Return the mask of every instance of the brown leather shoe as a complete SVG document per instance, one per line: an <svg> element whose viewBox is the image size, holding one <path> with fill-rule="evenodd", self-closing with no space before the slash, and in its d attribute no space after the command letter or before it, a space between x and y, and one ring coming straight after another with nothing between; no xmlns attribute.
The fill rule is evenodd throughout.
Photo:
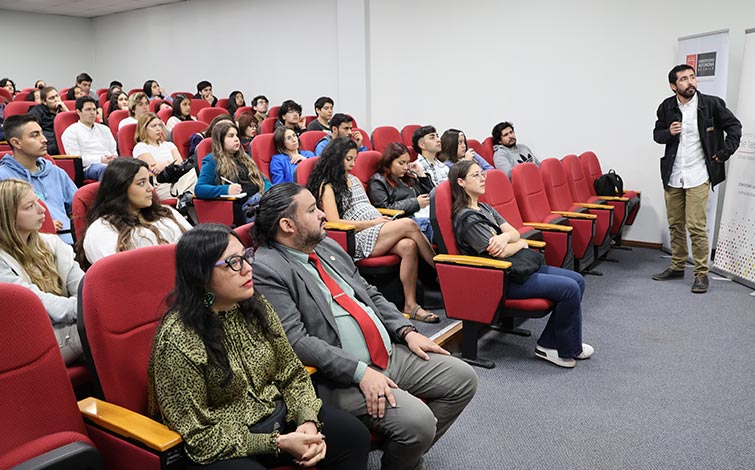
<svg viewBox="0 0 755 470"><path fill-rule="evenodd" d="M666 280L683 278L685 274L685 270L674 270L668 267L665 271L653 275L652 278L654 280L662 281Z"/></svg>
<svg viewBox="0 0 755 470"><path fill-rule="evenodd" d="M709 286L709 282L707 274L701 273L695 274L695 279L692 286L691 291L693 293L706 293Z"/></svg>

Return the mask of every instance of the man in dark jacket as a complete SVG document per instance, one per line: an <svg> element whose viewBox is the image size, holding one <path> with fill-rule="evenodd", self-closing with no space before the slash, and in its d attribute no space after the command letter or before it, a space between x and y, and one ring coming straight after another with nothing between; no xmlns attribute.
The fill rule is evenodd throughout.
<svg viewBox="0 0 755 470"><path fill-rule="evenodd" d="M29 114L34 117L41 127L44 135L47 140L47 149L49 155L58 155L59 151L54 129L54 120L59 112L69 111L62 101L57 89L53 87L46 87L41 90L40 96L43 103L34 106L29 109Z"/></svg>
<svg viewBox="0 0 755 470"><path fill-rule="evenodd" d="M656 142L665 145L665 152L660 162L662 180L664 185L672 255L671 266L664 271L653 276L653 280L666 280L684 277L684 270L687 257L686 228L689 232L694 262L695 278L692 288L692 293L705 293L708 288L708 261L709 247L706 229L706 206L710 189L725 179L724 163L738 148L741 135L741 123L726 106L721 98L705 95L697 91L694 69L690 65L682 64L674 67L669 73L669 84L675 95L664 100L659 106L653 135Z"/></svg>

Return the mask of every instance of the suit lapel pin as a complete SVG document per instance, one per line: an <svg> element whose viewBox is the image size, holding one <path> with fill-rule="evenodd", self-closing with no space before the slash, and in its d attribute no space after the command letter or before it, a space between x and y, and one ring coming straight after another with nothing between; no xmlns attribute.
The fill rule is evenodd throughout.
<svg viewBox="0 0 755 470"><path fill-rule="evenodd" d="M331 256L329 257L331 261L335 261L336 260L334 256Z"/></svg>

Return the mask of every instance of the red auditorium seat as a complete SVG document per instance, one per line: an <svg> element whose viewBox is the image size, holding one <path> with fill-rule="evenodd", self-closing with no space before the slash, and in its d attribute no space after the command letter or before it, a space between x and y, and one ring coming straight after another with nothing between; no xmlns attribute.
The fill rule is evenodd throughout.
<svg viewBox="0 0 755 470"><path fill-rule="evenodd" d="M161 120L164 124L167 124L167 122L173 114L173 110L171 109L161 109L163 110L159 110L156 114Z"/></svg>
<svg viewBox="0 0 755 470"><path fill-rule="evenodd" d="M190 114L193 116L197 116L200 110L204 108L210 107L210 103L203 99L191 98L191 107Z"/></svg>
<svg viewBox="0 0 755 470"><path fill-rule="evenodd" d="M259 125L260 130L260 134L272 134L275 129L275 123L277 122L277 118L272 117L268 117L262 121Z"/></svg>
<svg viewBox="0 0 755 470"><path fill-rule="evenodd" d="M493 166L495 166L493 157L494 153L493 145L493 141L492 137L488 137L482 141L483 153L482 151L481 155L487 162Z"/></svg>
<svg viewBox="0 0 755 470"><path fill-rule="evenodd" d="M178 91L170 94L171 98L175 99L178 95L182 95L190 99L194 99L193 96L194 94L191 92L182 91Z"/></svg>
<svg viewBox="0 0 755 470"><path fill-rule="evenodd" d="M271 118L276 118L276 120L279 116L279 114L280 106L273 106L268 108L268 117Z"/></svg>
<svg viewBox="0 0 755 470"><path fill-rule="evenodd" d="M98 181L78 189L74 195L72 203L72 223L76 240L81 240L86 229L87 218L89 211L93 204L100 184Z"/></svg>
<svg viewBox="0 0 755 470"><path fill-rule="evenodd" d="M189 156L189 141L192 135L201 131L207 127L207 123L199 121L183 121L178 123L173 127L172 134L172 140L178 149L183 159L187 159Z"/></svg>
<svg viewBox="0 0 755 470"><path fill-rule="evenodd" d="M389 144L393 142L402 142L401 134L398 129L392 126L379 126L374 129L372 133L372 146L375 151L382 153Z"/></svg>
<svg viewBox="0 0 755 470"><path fill-rule="evenodd" d="M478 357L477 343L482 327L493 326L502 331L520 335L529 336L529 332L513 328L513 319L517 317L539 318L549 314L554 305L552 301L542 298L520 299L507 299L505 295L506 270L511 264L504 261L472 256L460 256L456 242L452 222L450 184L446 180L437 186L431 197L431 220L441 254L435 257L435 266L437 271L447 318L462 320L461 358L473 365L492 369L495 363ZM484 292L485 295L468 295L469 292Z"/></svg>
<svg viewBox="0 0 755 470"><path fill-rule="evenodd" d="M108 117L108 125L112 133L114 138L117 138L118 128L121 121L129 116L128 110L115 110L110 113Z"/></svg>
<svg viewBox="0 0 755 470"><path fill-rule="evenodd" d="M323 131L311 130L313 131L305 131L300 135L301 149L310 151L314 152L317 144L321 139L329 134Z"/></svg>
<svg viewBox="0 0 755 470"><path fill-rule="evenodd" d="M273 134L270 133L266 134L261 134L255 137L252 141L251 153L253 159L262 173L266 178L270 179L269 166L273 155L277 154L273 140Z"/></svg>
<svg viewBox="0 0 755 470"><path fill-rule="evenodd" d="M125 157L133 157L133 149L135 146L135 140L134 140L137 124L127 124L122 127L118 133L118 148L120 156Z"/></svg>
<svg viewBox="0 0 755 470"><path fill-rule="evenodd" d="M228 101L230 101L226 98L219 98L215 106L226 110L227 113Z"/></svg>
<svg viewBox="0 0 755 470"><path fill-rule="evenodd" d="M228 114L228 110L224 108L216 107L207 107L200 110L196 116L198 121L204 122L208 124L217 116L221 115Z"/></svg>
<svg viewBox="0 0 755 470"><path fill-rule="evenodd" d="M3 88L0 91L0 103L8 103L14 101L14 97L7 89Z"/></svg>
<svg viewBox="0 0 755 470"><path fill-rule="evenodd" d="M236 111L234 115L234 118L237 118L241 113L246 112L250 112L254 113L254 111L253 107L249 106L242 106L244 107L239 107Z"/></svg>
<svg viewBox="0 0 755 470"><path fill-rule="evenodd" d="M38 103L23 101L13 101L6 104L4 111L4 115L6 119L11 116L16 115L27 114L29 109Z"/></svg>

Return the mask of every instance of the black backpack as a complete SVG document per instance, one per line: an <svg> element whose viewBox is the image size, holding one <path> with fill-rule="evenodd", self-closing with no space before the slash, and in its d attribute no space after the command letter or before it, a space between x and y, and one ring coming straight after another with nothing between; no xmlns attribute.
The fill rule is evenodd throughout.
<svg viewBox="0 0 755 470"><path fill-rule="evenodd" d="M594 188L598 196L623 196L623 179L611 168L608 173L602 175L594 181Z"/></svg>

